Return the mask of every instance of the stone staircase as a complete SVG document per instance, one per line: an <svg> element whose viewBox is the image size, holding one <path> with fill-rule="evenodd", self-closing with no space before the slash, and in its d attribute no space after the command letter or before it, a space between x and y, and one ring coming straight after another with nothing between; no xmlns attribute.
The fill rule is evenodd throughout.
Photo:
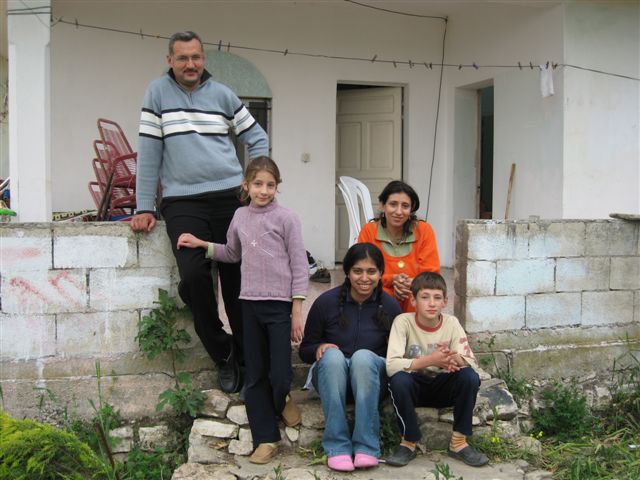
<svg viewBox="0 0 640 480"><path fill-rule="evenodd" d="M234 480L241 479L286 478L290 480L297 478L296 462L300 470L300 477L311 480L335 478L317 474L317 469L310 478L308 465L311 459L301 457L298 452L318 445L323 435L324 417L317 392L310 390L302 390L310 367L299 360L298 354L296 350L291 355L294 376L291 395L300 408L302 415L302 424L296 427L287 427L281 423L281 433L280 450L286 457L286 476L264 475L265 467L254 466L248 462L248 457L252 452L252 440L245 407L237 394L226 394L217 389L207 390L204 409L192 425L189 435L188 462L174 471L173 480L207 479ZM526 430L529 424L526 412L521 412L503 380L491 378L486 372L480 371L481 385L473 415L474 435L488 434L494 436L513 439L524 448L539 450L540 446L538 441L522 434L521 430ZM421 424L422 438L419 448L424 452L429 452L446 449L451 435L453 419L452 409L418 408L417 413ZM156 427L140 428L135 436L130 426L111 433L122 438L120 453L123 457L136 436L148 451L160 446L170 450L176 443L178 435L162 425ZM387 398L381 407L383 417L395 422L392 406ZM348 406L348 415L353 415L353 406ZM276 462L267 469L278 468ZM319 467L326 474L327 468Z"/></svg>
<svg viewBox="0 0 640 480"><path fill-rule="evenodd" d="M217 465L222 468L240 463L250 466L245 458L252 453L252 441L245 408L236 394L229 395L217 390L205 391L207 396L206 405L200 417L195 420L189 436L188 464ZM474 434L490 434L505 438L517 439L530 447L536 441L522 435L520 429L520 417L517 405L503 380L490 378L486 373L481 372L482 383L473 416ZM300 408L302 415L302 424L293 428L281 425L281 435L280 452L295 452L301 449L308 449L322 438L324 423L324 415L316 392L300 390L309 367L296 364L294 368L297 388L292 391L292 396ZM453 419L452 409L419 408L418 412L423 438L420 448L424 451L441 450L446 449L450 438ZM192 478L183 473L193 468L186 465L175 471L174 480ZM387 400L382 407L383 415L393 416L391 404Z"/></svg>

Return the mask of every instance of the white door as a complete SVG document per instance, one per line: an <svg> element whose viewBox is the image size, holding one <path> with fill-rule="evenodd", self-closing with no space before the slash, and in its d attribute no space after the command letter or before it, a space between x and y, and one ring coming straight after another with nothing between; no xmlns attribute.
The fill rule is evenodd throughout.
<svg viewBox="0 0 640 480"><path fill-rule="evenodd" d="M337 91L336 144L336 182L341 175L351 176L360 180L367 185L370 191L375 212L377 212L378 195L389 181L402 178L402 87L378 87ZM336 188L336 261L342 261L348 245L349 226L347 213L341 193Z"/></svg>

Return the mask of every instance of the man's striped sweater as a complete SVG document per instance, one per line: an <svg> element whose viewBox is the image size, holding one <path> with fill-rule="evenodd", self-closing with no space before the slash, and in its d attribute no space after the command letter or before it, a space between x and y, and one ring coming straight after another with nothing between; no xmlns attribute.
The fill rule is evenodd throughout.
<svg viewBox="0 0 640 480"><path fill-rule="evenodd" d="M232 131L248 148L250 158L268 154L268 137L236 95L227 87L212 80L205 69L201 83L192 91L185 90L174 80L173 73L170 69L167 74L151 83L145 93L140 122L136 192L138 211L153 211L158 179L162 182L163 197L180 197L230 189L239 186L242 180L242 168L237 159L234 146L229 136Z"/></svg>

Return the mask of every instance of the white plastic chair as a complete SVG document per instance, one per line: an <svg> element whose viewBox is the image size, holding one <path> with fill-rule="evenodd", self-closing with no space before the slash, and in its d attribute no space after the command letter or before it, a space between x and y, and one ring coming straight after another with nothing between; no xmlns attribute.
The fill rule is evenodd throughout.
<svg viewBox="0 0 640 480"><path fill-rule="evenodd" d="M359 221L359 215L358 210L354 206L348 192L342 184L338 182L337 186L341 193L343 197L346 209L348 214L349 230L348 244L347 249L357 242L358 237L361 225Z"/></svg>
<svg viewBox="0 0 640 480"><path fill-rule="evenodd" d="M372 219L374 216L370 193L365 184L355 178L346 176L341 176L337 185L343 195L349 218L349 242L348 247L356 243L362 224ZM364 215L363 221L361 221L360 214L360 207Z"/></svg>
<svg viewBox="0 0 640 480"><path fill-rule="evenodd" d="M347 176L340 176L340 182L346 189L351 199L354 206L357 207L361 207L364 215L363 223L367 222L374 218L374 214L373 209L370 192L367 186L359 180L355 178ZM359 208L358 209L358 221L359 219Z"/></svg>

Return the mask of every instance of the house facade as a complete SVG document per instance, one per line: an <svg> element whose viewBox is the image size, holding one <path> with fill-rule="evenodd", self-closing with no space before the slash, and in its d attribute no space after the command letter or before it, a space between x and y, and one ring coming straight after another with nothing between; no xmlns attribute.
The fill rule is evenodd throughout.
<svg viewBox="0 0 640 480"><path fill-rule="evenodd" d="M139 109L146 85L166 70L167 37L178 30L195 30L203 39L211 65L251 64L247 77L225 79L235 88L247 87L244 98L266 102L272 155L282 169L279 200L301 216L306 247L329 267L337 259L336 230L340 228L340 200L335 190L336 174L366 176L377 169L399 176L416 188L421 198L420 217L427 217L437 233L442 265L454 265L455 225L462 218L606 218L612 212L640 213L640 1L373 1L356 3L342 0L169 2L136 1L80 2L71 0L35 1L8 1L7 8L9 108L8 153L0 165L2 176L11 175L12 207L18 211L18 221L50 221L52 212L93 208L86 184L91 180L92 141L97 138L96 119L102 117L119 122L136 150ZM395 88L401 101L394 106L395 120L371 116L365 122L353 118L345 92L369 92ZM261 93L253 94L253 78L261 78ZM481 202L481 190L490 196L490 205ZM388 129L388 123L400 121L400 128ZM25 6L40 9L27 16ZM373 179L372 193L380 188Z"/></svg>

